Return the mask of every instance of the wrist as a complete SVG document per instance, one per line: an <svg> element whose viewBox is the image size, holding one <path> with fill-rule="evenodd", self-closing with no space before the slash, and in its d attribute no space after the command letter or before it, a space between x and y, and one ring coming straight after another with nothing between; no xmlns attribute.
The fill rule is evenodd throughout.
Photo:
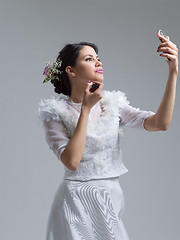
<svg viewBox="0 0 180 240"><path fill-rule="evenodd" d="M174 65L175 66L169 65L169 73L178 74L178 63Z"/></svg>
<svg viewBox="0 0 180 240"><path fill-rule="evenodd" d="M81 109L81 113L88 114L89 115L91 109L85 105L82 104Z"/></svg>
<svg viewBox="0 0 180 240"><path fill-rule="evenodd" d="M169 69L169 74L178 75L178 67L171 69Z"/></svg>

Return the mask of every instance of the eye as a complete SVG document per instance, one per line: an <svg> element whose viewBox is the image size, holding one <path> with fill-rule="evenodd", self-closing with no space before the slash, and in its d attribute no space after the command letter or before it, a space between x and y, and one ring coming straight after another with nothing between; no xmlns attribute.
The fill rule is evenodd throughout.
<svg viewBox="0 0 180 240"><path fill-rule="evenodd" d="M90 59L91 60L93 59L89 57L89 58L86 59L86 61ZM97 60L101 62L100 58L99 60L98 58Z"/></svg>
<svg viewBox="0 0 180 240"><path fill-rule="evenodd" d="M86 59L86 61L90 59L91 60L93 59L89 57L89 58Z"/></svg>

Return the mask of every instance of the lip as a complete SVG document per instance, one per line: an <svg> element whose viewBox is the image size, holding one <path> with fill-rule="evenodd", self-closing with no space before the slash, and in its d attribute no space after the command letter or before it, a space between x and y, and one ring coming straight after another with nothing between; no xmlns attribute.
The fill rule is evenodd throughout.
<svg viewBox="0 0 180 240"><path fill-rule="evenodd" d="M96 72L101 73L103 73L103 69L101 68L99 69L97 69Z"/></svg>

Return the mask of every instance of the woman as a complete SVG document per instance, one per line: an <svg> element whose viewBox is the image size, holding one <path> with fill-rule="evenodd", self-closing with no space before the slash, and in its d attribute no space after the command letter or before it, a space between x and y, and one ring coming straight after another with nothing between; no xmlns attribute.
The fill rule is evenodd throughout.
<svg viewBox="0 0 180 240"><path fill-rule="evenodd" d="M128 126L147 131L156 131L167 130L171 121L175 99L176 82L178 70L178 50L175 44L170 41L169 37L157 36L166 42L159 44L158 51L162 52L161 56L168 58L167 62L169 67L169 75L164 95L161 103L156 113L149 111L143 111L129 105L129 103L124 93L119 91L104 91L102 64L98 56L98 51L97 46L91 43L83 42L75 44L68 44L62 49L55 63L46 67L44 73L46 75L45 82L50 80L55 87L55 92L59 94L55 97L41 101L39 105L39 114L40 118L43 122L47 142L52 150L60 161L64 164L65 172L64 179L57 190L51 209L47 226L47 231L46 240L78 240L82 239L89 240L107 240L111 239L118 240L128 240L129 238L122 221L122 215L124 207L124 198L119 179L120 176L128 171L122 162L120 144L121 127ZM97 89L92 90L92 83L96 83Z"/></svg>

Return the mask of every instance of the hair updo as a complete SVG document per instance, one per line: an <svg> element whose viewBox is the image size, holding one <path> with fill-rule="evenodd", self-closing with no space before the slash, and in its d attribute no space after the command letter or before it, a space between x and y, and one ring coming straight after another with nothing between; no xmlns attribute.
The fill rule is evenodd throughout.
<svg viewBox="0 0 180 240"><path fill-rule="evenodd" d="M65 70L66 67L69 66L74 67L76 63L77 57L78 59L79 51L83 48L84 44L85 46L89 46L93 48L98 55L98 48L95 44L86 42L78 42L80 43L70 44L66 44L64 48L60 51L56 61L59 62L61 61L61 65L58 68L59 71L60 69L60 73L57 74L57 79L53 84L55 88L54 91L59 94L62 93L62 94L70 96L71 94L71 88L70 81L68 75Z"/></svg>

